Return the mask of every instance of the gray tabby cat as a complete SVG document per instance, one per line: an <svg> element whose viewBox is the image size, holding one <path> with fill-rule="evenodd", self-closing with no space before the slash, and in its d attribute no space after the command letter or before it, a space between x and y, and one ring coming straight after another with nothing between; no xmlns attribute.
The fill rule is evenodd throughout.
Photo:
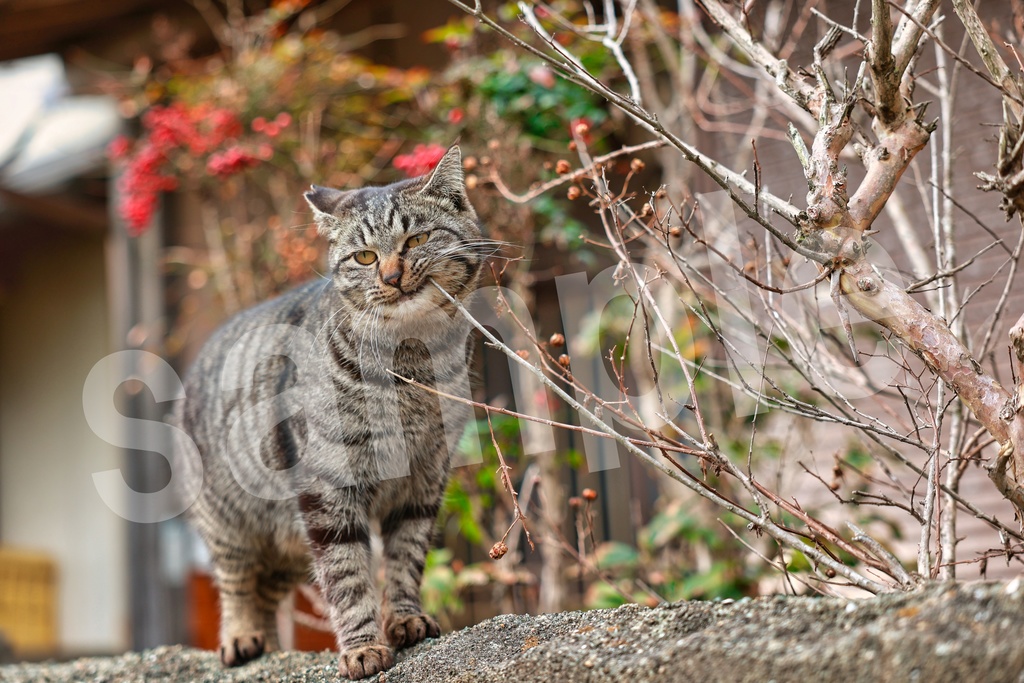
<svg viewBox="0 0 1024 683"><path fill-rule="evenodd" d="M352 679L366 677L393 666L394 650L440 634L437 622L422 611L419 591L425 559L447 479L451 450L470 414L469 407L395 378L395 374L452 395L468 396L469 345L467 324L431 282L460 299L475 288L489 242L481 239L477 217L466 195L459 148L451 147L430 175L385 186L344 191L314 186L305 194L321 233L329 240L330 282L314 282L235 316L210 339L187 377L180 421L202 452L204 471L186 475L204 482L189 516L210 551L221 603L220 655L224 665L237 666L278 647L275 614L279 602L311 571L329 608L340 651L339 673ZM385 569L384 610L376 593L370 546L373 523L382 538Z"/></svg>

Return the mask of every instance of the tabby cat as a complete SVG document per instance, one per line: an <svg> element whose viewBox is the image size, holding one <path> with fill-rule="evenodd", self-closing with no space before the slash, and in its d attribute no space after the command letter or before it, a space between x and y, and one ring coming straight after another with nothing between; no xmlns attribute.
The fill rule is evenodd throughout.
<svg viewBox="0 0 1024 683"><path fill-rule="evenodd" d="M346 191L314 186L305 194L319 229L329 242L329 280L310 283L231 318L206 344L185 381L186 397L178 417L201 451L204 471L187 473L193 483L202 478L202 489L188 516L209 548L221 605L220 655L224 665L237 666L278 647L275 613L280 601L312 574L327 605L340 650L339 673L351 679L366 677L393 666L394 650L440 634L437 622L422 611L419 594L424 563L447 478L450 454L470 413L465 403L440 398L423 385L454 396L468 396L469 328L433 283L460 299L475 288L485 255L477 217L466 195L459 148L453 145L429 175L385 186ZM378 532L384 549L384 606L377 595L369 539Z"/></svg>

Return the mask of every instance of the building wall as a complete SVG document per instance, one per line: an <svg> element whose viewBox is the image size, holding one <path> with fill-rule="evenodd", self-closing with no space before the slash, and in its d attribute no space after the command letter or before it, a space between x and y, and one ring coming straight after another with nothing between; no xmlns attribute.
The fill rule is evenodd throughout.
<svg viewBox="0 0 1024 683"><path fill-rule="evenodd" d="M0 305L0 544L41 550L55 557L58 566L59 646L67 653L119 651L127 647L127 595L125 571L125 522L105 506L93 487L91 473L118 467L119 451L96 437L85 422L82 405L82 386L92 365L110 351L103 243L101 239L68 238L29 252L12 287L6 291Z"/></svg>

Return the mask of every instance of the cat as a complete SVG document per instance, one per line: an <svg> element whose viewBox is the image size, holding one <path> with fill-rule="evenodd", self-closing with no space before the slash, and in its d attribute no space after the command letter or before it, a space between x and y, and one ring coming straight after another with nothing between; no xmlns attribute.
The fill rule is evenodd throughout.
<svg viewBox="0 0 1024 683"><path fill-rule="evenodd" d="M328 244L328 280L310 283L234 316L207 341L185 380L185 399L178 418L201 452L203 468L185 476L203 484L187 515L209 549L221 606L220 655L225 666L237 666L278 647L275 614L280 601L312 574L327 605L339 648L338 672L355 680L392 667L395 650L440 634L439 624L421 609L420 588L424 565L446 484L451 452L472 412L467 403L441 398L423 385L454 396L468 396L469 332L466 321L433 283L461 300L476 287L490 242L482 238L478 218L467 197L459 147L453 145L429 174L384 186L345 191L314 186L304 195ZM379 524L385 572L384 606L381 610L372 571L370 541L372 524Z"/></svg>

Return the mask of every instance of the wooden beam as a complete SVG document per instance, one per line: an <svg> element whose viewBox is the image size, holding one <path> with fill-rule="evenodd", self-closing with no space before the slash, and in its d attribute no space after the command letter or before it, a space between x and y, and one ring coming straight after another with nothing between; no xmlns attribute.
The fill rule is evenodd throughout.
<svg viewBox="0 0 1024 683"><path fill-rule="evenodd" d="M108 215L106 206L102 203L71 199L64 195L26 195L0 187L0 200L7 207L25 216L53 226L59 226L60 231L103 235L108 227ZM11 221L1 221L0 230L12 230Z"/></svg>
<svg viewBox="0 0 1024 683"><path fill-rule="evenodd" d="M105 0L98 2L91 0L61 0L49 2L0 1L0 60L5 60L62 50L75 41L86 38L99 29L108 30L111 22L123 18L154 10L170 4L167 0Z"/></svg>

